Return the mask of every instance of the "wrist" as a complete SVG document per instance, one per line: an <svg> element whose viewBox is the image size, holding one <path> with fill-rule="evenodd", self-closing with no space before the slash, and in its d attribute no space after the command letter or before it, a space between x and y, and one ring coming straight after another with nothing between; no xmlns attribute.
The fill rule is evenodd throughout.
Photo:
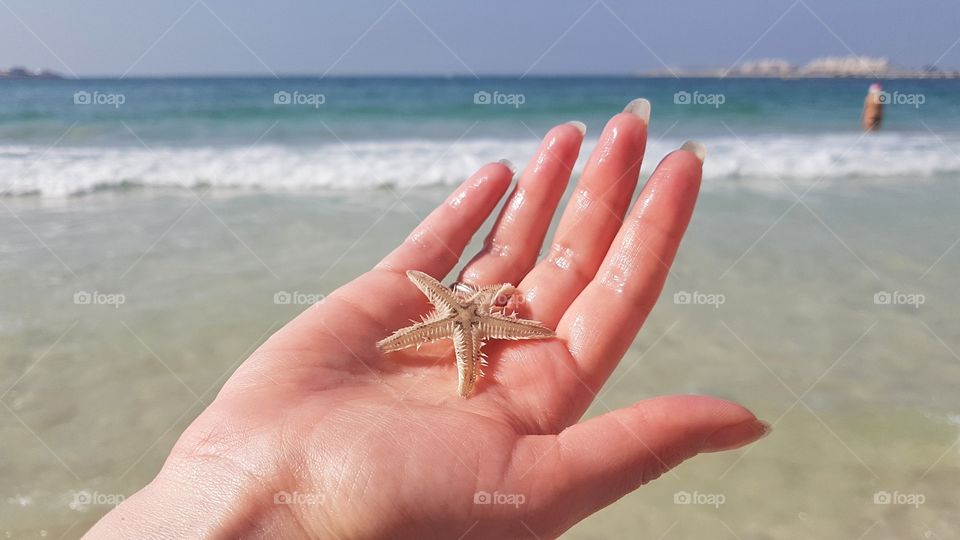
<svg viewBox="0 0 960 540"><path fill-rule="evenodd" d="M246 473L206 464L188 463L172 464L168 462L153 481L111 511L86 534L85 538L218 538L263 537L301 538L306 536L292 507L275 497L275 492Z"/></svg>

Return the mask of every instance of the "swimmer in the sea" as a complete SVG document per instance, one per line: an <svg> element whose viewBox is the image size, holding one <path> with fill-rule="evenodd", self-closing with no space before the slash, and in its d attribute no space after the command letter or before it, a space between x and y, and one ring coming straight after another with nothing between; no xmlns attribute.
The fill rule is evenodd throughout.
<svg viewBox="0 0 960 540"><path fill-rule="evenodd" d="M870 86L864 104L862 118L862 124L864 131L870 132L879 130L881 126L883 118L884 103L882 87L879 83L875 83Z"/></svg>

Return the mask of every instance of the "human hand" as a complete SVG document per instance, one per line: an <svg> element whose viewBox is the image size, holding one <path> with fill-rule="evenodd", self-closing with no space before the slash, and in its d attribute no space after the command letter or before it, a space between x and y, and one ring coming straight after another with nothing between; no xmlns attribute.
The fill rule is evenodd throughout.
<svg viewBox="0 0 960 540"><path fill-rule="evenodd" d="M513 173L504 163L488 164L468 179L380 264L311 307L275 334L236 371L215 400L182 435L156 480L109 514L89 533L91 537L127 536L385 538L553 538L579 521L696 454L740 447L762 437L769 428L740 405L703 396L660 396L577 424L632 342L659 295L694 206L701 178L703 148L690 144L663 159L630 210L646 142L649 103L639 99L609 121L566 208L545 260L536 261L584 137L576 123L550 129L507 201L483 249L464 268L459 281L474 285L513 283L524 296L519 315L556 329L556 339L487 343L490 365L471 398L456 395L456 373L450 341L385 355L375 343L431 308L404 273L414 268L441 280L458 262L469 241L510 187Z"/></svg>

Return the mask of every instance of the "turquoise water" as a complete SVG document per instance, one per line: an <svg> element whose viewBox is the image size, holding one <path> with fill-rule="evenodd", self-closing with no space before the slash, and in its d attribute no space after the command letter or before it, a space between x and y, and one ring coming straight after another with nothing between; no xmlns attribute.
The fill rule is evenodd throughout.
<svg viewBox="0 0 960 540"><path fill-rule="evenodd" d="M274 303L276 293L326 294L374 264L457 182L479 164L507 156L522 168L548 125L576 118L588 122L588 150L606 118L639 94L652 99L654 117L643 176L661 156L691 136L708 146L703 195L664 293L646 326L588 416L656 394L696 391L738 400L775 425L774 434L752 449L698 458L573 528L566 538L953 538L960 527L956 486L960 478L960 333L956 324L960 253L960 131L957 81L887 81L887 91L925 97L922 106L890 105L882 133L861 138L857 120L868 81L677 80L625 79L432 79L259 79L1 82L0 99L0 325L0 495L0 535L15 538L77 537L117 500L130 495L153 476L179 434L251 349L305 306ZM474 104L475 91L523 94L522 106ZM277 91L324 94L321 106L274 104ZM121 106L73 104L78 90L124 97ZM725 97L721 106L674 104L678 91ZM682 492L724 496L721 506L675 504ZM924 496L918 506L882 503L882 494ZM686 296L724 298L721 304L683 303ZM83 293L96 293L103 303L75 301Z"/></svg>
<svg viewBox="0 0 960 540"><path fill-rule="evenodd" d="M177 145L253 143L273 121L283 121L283 127L265 140L286 143L328 141L333 137L317 123L322 119L344 139L399 139L428 136L438 138L457 137L474 122L482 122L473 136L528 136L520 121L535 129L544 129L564 116L596 124L634 97L643 95L658 105L656 112L660 130L679 120L684 130L703 135L728 135L721 121L739 133L820 133L855 131L866 88L873 80L808 80L593 78L474 79L470 78L330 78L250 78L218 79L141 79L125 80L3 81L0 99L0 137L6 143L47 141L44 136L58 136L75 121L79 129L66 140L80 144L134 144L121 120L150 142ZM918 131L917 120L925 121L934 131L957 131L960 115L959 80L886 80L887 91L924 95L924 104L912 111L907 104L902 115L888 111L887 128L898 131ZM121 106L75 106L72 95L79 90L124 95L125 101ZM325 102L320 106L277 106L272 97L279 91L324 94ZM674 94L682 91L724 95L724 101L718 108L709 104L685 106L673 103ZM473 102L477 91L524 96L519 108L508 104L479 106Z"/></svg>
<svg viewBox="0 0 960 540"><path fill-rule="evenodd" d="M635 96L647 96L654 104L651 149L661 154L690 137L705 140L720 158L708 163L708 176L722 185L759 179L757 189L767 189L764 179L800 180L904 176L924 178L960 170L951 153L960 151L960 106L956 98L960 80L896 80L885 83L891 98L882 135L859 138L859 116L868 80L566 79L300 79L185 79L4 81L0 104L0 193L62 196L130 185L193 187L203 185L265 189L365 189L384 185L449 184L491 156L523 156L535 147L537 136L559 121L578 118L592 127L587 139L595 137L607 116ZM274 97L283 91L300 103L277 103ZM489 93L491 103L475 103L478 93ZM365 161L366 168L357 169L354 159Z"/></svg>

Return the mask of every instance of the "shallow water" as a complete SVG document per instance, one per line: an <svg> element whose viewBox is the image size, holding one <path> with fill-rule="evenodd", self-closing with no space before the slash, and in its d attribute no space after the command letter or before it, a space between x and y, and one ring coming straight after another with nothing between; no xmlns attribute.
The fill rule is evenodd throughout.
<svg viewBox="0 0 960 540"><path fill-rule="evenodd" d="M738 400L775 425L772 435L753 448L699 457L574 527L565 538L651 537L656 538L951 538L959 528L960 422L960 336L955 306L960 305L958 176L913 181L828 184L810 192L800 203L783 188L760 191L734 185L719 190L708 184L661 299L636 342L588 415L599 414L654 394L701 392ZM0 456L0 534L20 538L77 537L119 499L135 491L154 475L178 435L249 352L305 306L274 303L277 292L301 299L327 293L366 269L398 242L446 193L440 187L411 189L398 206L396 191L270 193L201 187L193 190L128 188L63 199L23 197L1 199L0 218L0 392Z"/></svg>

